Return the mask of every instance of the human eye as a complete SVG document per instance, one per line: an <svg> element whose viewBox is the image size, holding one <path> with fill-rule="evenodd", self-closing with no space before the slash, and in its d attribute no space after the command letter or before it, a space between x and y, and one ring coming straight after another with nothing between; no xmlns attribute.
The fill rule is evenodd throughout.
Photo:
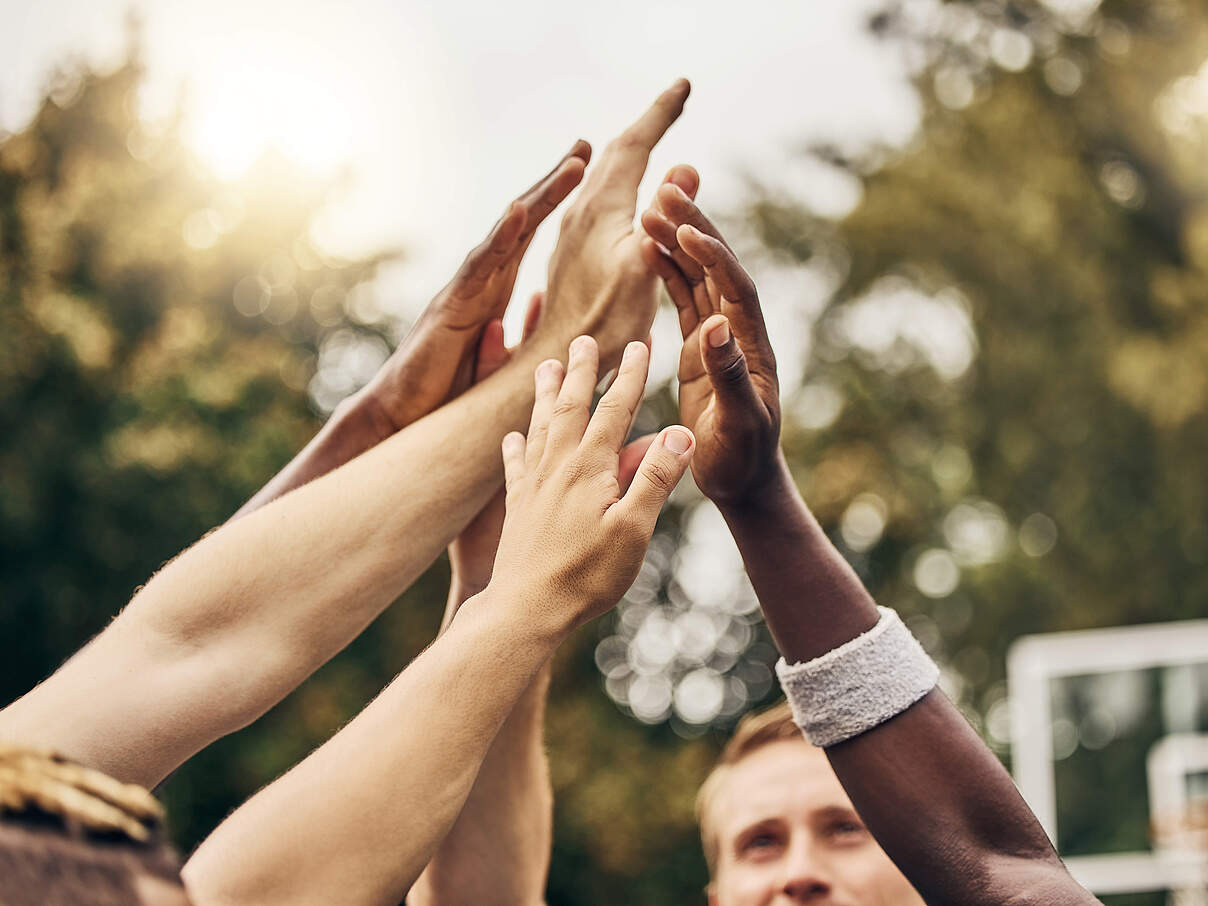
<svg viewBox="0 0 1208 906"><path fill-rule="evenodd" d="M738 849L742 857L756 860L772 856L783 847L783 836L774 829L763 828L751 831L740 839Z"/></svg>
<svg viewBox="0 0 1208 906"><path fill-rule="evenodd" d="M859 819L854 817L836 817L826 826L826 834L834 842L841 845L861 843L868 837L867 829Z"/></svg>

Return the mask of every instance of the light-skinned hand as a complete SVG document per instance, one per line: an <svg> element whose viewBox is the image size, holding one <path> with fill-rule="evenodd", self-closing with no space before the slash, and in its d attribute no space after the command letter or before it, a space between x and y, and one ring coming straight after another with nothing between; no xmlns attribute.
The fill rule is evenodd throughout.
<svg viewBox="0 0 1208 906"><path fill-rule="evenodd" d="M597 343L585 335L572 342L566 369L556 360L545 361L535 370L536 400L527 437L514 431L502 441L506 491L506 514L490 588L504 599L524 601L531 610L529 617L557 632L566 632L613 607L635 579L663 504L690 464L695 444L692 433L679 425L666 428L649 444L627 491L623 492L620 473L623 447L642 397L649 363L649 350L641 341L627 344L616 378L591 414L591 402L598 375L599 357Z"/></svg>
<svg viewBox="0 0 1208 906"><path fill-rule="evenodd" d="M651 150L680 115L689 92L689 82L681 79L668 88L639 119L608 144L589 174L577 199L567 211L550 263L547 286L547 319L556 336L571 337L570 331L590 334L598 340L601 358L606 369L614 365L627 341L647 337L656 309L658 280L643 262L640 251L641 231L634 226L638 187L645 172Z"/></svg>
<svg viewBox="0 0 1208 906"><path fill-rule="evenodd" d="M377 443L454 398L471 384L476 355L486 325L503 317L512 293L518 268L538 226L581 181L592 152L589 143L579 140L550 172L510 204L483 242L469 253L453 279L434 297L400 346L365 388L346 404Z"/></svg>

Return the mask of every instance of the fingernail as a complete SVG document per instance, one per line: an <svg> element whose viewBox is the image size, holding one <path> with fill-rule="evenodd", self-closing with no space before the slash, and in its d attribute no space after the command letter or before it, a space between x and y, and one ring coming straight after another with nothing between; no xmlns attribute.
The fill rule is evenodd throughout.
<svg viewBox="0 0 1208 906"><path fill-rule="evenodd" d="M711 347L717 348L726 344L731 339L731 333L728 321L723 320L708 333L708 341Z"/></svg>
<svg viewBox="0 0 1208 906"><path fill-rule="evenodd" d="M569 353L571 359L577 358L585 352L590 340L587 336L580 336L571 342Z"/></svg>
<svg viewBox="0 0 1208 906"><path fill-rule="evenodd" d="M560 362L556 360L548 360L539 365L536 374L538 384L541 388L545 388L556 382L562 367Z"/></svg>
<svg viewBox="0 0 1208 906"><path fill-rule="evenodd" d="M681 429L673 428L667 431L664 437L664 446L673 453L679 455L687 452L691 445L691 436L685 431Z"/></svg>

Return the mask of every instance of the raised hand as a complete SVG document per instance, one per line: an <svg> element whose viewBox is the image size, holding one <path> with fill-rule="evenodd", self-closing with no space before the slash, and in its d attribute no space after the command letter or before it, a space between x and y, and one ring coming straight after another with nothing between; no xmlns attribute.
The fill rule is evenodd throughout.
<svg viewBox="0 0 1208 906"><path fill-rule="evenodd" d="M486 239L468 255L452 281L431 301L412 330L367 386L340 404L333 415L312 441L233 516L241 517L345 463L411 424L465 390L471 383L476 352L487 325L501 318L508 304L519 265L537 227L581 180L592 149L585 141L578 141L551 172L512 203Z"/></svg>
<svg viewBox="0 0 1208 906"><path fill-rule="evenodd" d="M650 353L644 343L631 342L625 348L617 376L592 415L590 408L599 362L597 343L584 335L571 344L567 369L556 360L544 361L536 371L536 399L527 438L515 431L503 440L507 512L489 591L532 608L528 618L567 631L614 606L635 578L662 507L692 459L694 441L691 432L677 425L663 430L645 452L628 491L623 494L619 474L623 446L643 394Z"/></svg>
<svg viewBox="0 0 1208 906"><path fill-rule="evenodd" d="M470 385L478 343L487 324L502 317L511 296L518 268L538 226L581 181L592 151L587 142L578 140L554 169L511 203L484 241L471 251L450 283L436 295L397 350L364 389L357 394L353 403L379 441L438 407Z"/></svg>
<svg viewBox="0 0 1208 906"><path fill-rule="evenodd" d="M468 597L484 589L490 580L505 513L503 487L468 525L449 547L451 574L450 596L442 627L447 627L462 602ZM512 351L504 345L502 321L488 322L480 342L474 372L474 383L484 380L510 359ZM646 451L654 440L656 435L646 435L625 446L620 455L618 479L622 492L628 489ZM537 325L544 293L538 292L532 298L526 315L522 343L530 337Z"/></svg>
<svg viewBox="0 0 1208 906"><path fill-rule="evenodd" d="M658 191L653 205L641 217L646 236L641 247L644 259L663 280L676 307L684 340L678 371L681 419L694 430L699 445L691 469L701 491L717 503L738 502L777 474L780 419L779 388L774 357L754 284L714 225L704 215L680 185L696 186L692 168L676 168Z"/></svg>
<svg viewBox="0 0 1208 906"><path fill-rule="evenodd" d="M584 332L598 339L601 358L607 368L615 363L627 341L646 337L652 322L657 301L657 279L642 262L639 248L642 234L633 227L638 188L646 168L651 150L681 113L691 86L681 79L664 92L642 116L607 146L563 220L559 238L550 262L547 291L549 325L565 337Z"/></svg>

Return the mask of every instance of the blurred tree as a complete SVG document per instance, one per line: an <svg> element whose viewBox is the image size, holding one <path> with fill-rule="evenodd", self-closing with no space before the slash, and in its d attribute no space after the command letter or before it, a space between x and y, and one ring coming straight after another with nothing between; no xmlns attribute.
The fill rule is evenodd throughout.
<svg viewBox="0 0 1208 906"><path fill-rule="evenodd" d="M1007 645L1024 633L1202 617L1208 588L1208 539L1203 454L1208 437L1208 12L1195 2L901 2L870 23L912 65L922 108L918 133L905 149L812 147L801 163L859 187L859 202L837 222L767 185L749 214L769 260L829 289L812 330L813 354L803 375L786 441L803 492L879 598L909 614L918 635L946 663L950 690L994 743L1005 743L1003 674ZM1114 742L1091 729L1059 765L1063 851L1074 854L1147 847L1143 753L1162 731L1152 718L1132 737ZM1112 745L1111 758L1091 755Z"/></svg>
<svg viewBox="0 0 1208 906"><path fill-rule="evenodd" d="M786 447L805 496L880 600L898 607L946 666L952 693L1001 750L1004 650L1021 633L1200 616L1208 586L1205 484L1198 475L1208 435L1208 168L1208 13L1191 2L907 2L889 8L869 25L912 65L922 119L907 148L812 147L800 166L855 188L859 203L840 220L818 215L811 199L767 184L743 219L759 241L750 258L770 307L796 305L810 316L808 363L801 374L786 374ZM308 243L307 226L325 196L275 159L235 183L218 183L195 166L172 123L153 129L134 115L138 57L111 74L64 73L30 126L0 142L0 629L10 641L0 673L2 695L16 697L101 627L160 563L226 517L310 436L321 413L355 385L386 350L363 289L379 261L330 262ZM691 802L725 729L743 707L768 695L769 648L740 588L690 578L714 562L709 514L687 488L666 517L641 580L617 614L580 632L560 657L548 724L558 818L550 904L702 902L705 877ZM205 751L165 785L181 844L189 848L243 797L290 765L359 709L432 635L447 579L438 566L346 651L261 722ZM1089 737L1063 763L1063 849L1080 852L1144 844L1144 807L1115 762L1095 760ZM1149 711L1132 737L1102 744L1135 762L1160 729ZM644 418L664 423L671 414L671 387L651 398Z"/></svg>
<svg viewBox="0 0 1208 906"><path fill-rule="evenodd" d="M176 122L149 127L135 115L141 71L136 52L124 66L104 76L80 67L58 73L37 116L25 129L0 141L0 602L0 635L8 640L0 671L0 701L18 697L103 626L159 565L223 520L312 434L318 423L307 389L317 400L330 392L314 365L329 344L386 350L379 328L360 323L344 309L349 291L371 278L380 259L327 261L308 241L308 226L327 188L308 184L282 160L266 159L240 183L219 183L201 171L179 139ZM220 758L206 757L183 770L168 789L182 842L192 843L271 770L278 770L329 730L337 718L297 720L298 729L283 737L255 730ZM311 693L321 701L334 684L330 679ZM261 758L249 772L244 750Z"/></svg>

